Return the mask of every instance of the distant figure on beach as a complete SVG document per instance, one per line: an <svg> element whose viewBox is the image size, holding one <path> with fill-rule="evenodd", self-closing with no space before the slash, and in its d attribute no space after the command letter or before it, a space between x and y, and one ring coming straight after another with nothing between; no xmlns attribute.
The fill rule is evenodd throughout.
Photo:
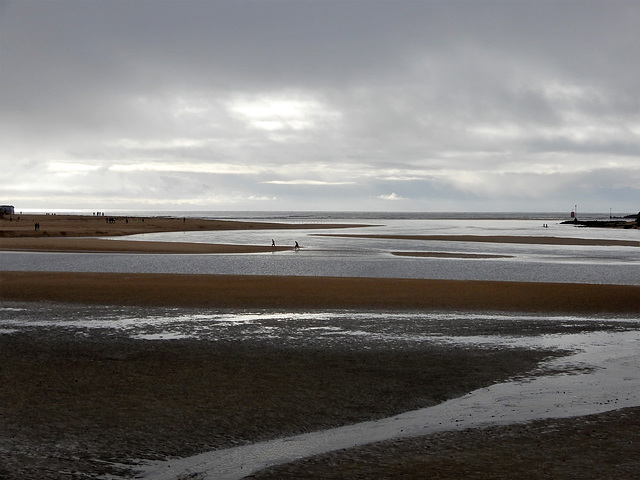
<svg viewBox="0 0 640 480"><path fill-rule="evenodd" d="M298 243L296 240L295 243L294 250L296 250L296 251L300 249L298 248L300 248Z"/></svg>
<svg viewBox="0 0 640 480"><path fill-rule="evenodd" d="M274 249L276 246L276 244L274 239L272 239L272 243L271 245Z"/></svg>

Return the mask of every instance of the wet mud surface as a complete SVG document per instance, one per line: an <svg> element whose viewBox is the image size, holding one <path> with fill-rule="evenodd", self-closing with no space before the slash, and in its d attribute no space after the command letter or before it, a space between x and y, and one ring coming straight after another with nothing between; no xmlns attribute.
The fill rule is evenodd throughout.
<svg viewBox="0 0 640 480"><path fill-rule="evenodd" d="M531 375L542 360L566 354L562 349L514 347L491 339L525 336L540 337L590 331L636 329L635 319L554 318L424 314L393 312L216 312L184 309L106 308L52 304L2 303L0 313L0 478L72 479L91 478L104 474L131 478L137 461L178 457L379 418L435 404L497 382ZM311 465L303 466L303 473L264 478L317 478ZM374 447L393 453L405 450L403 442ZM381 459L379 467L384 468L383 453L373 454ZM373 474L356 478L384 478ZM468 337L481 338L482 342L470 342ZM367 461L374 471L378 462ZM337 478L349 478L344 471ZM415 456L409 448L407 458Z"/></svg>
<svg viewBox="0 0 640 480"><path fill-rule="evenodd" d="M254 480L290 480L304 478L320 478L328 480L395 479L419 480L427 478L436 478L445 480L525 478L532 479L628 479L637 478L640 461L640 408L629 408L595 415L566 419L542 420L524 424L442 433L416 439L405 439L386 442L349 450L331 453L267 469L248 477Z"/></svg>

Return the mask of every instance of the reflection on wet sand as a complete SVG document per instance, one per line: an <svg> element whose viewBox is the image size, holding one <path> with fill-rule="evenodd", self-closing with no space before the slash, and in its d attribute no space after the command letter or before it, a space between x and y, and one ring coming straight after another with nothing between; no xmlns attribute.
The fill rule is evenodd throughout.
<svg viewBox="0 0 640 480"><path fill-rule="evenodd" d="M640 330L622 332L600 331L539 337L443 337L437 340L459 344L480 344L505 347L550 348L573 350L575 354L543 362L533 375L479 389L461 397L424 409L403 413L386 419L363 423L230 449L213 451L186 458L147 464L142 470L142 477L157 480L170 480L187 475L220 480L234 480L271 466L325 453L398 438L430 435L441 432L525 422L540 419L575 417L605 412L616 409L640 406L640 376L637 367L640 357L637 347L640 342Z"/></svg>
<svg viewBox="0 0 640 480"><path fill-rule="evenodd" d="M197 478L239 478L253 470L337 448L364 444L381 439L557 416L578 415L638 404L638 319L632 315L615 317L438 312L376 311L215 310L58 304L2 303L0 313L0 354L4 378L0 399L8 415L0 430L4 441L19 442L9 458L2 457L5 478L57 478L48 473L68 470L127 476L132 468L148 473L147 478L175 478L185 472Z"/></svg>

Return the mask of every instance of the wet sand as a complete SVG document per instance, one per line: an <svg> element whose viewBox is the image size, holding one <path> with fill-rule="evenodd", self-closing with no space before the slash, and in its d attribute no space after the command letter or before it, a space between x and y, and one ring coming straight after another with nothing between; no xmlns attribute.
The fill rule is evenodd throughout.
<svg viewBox="0 0 640 480"><path fill-rule="evenodd" d="M128 337L124 331L96 327L78 331L61 326L42 328L26 326L12 334L0 334L0 478L11 480L30 478L49 480L93 478L102 473L132 479L139 459L157 460L178 457L379 418L432 405L494 383L529 375L545 359L565 354L561 351L431 342L350 342L316 343L317 331L308 330L309 337L291 341L289 335L248 337L241 332L199 340L143 341ZM541 478L548 472L554 478L632 478L621 473L635 472L640 464L637 441L640 425L640 409L629 409L593 417L449 433L367 446L279 467L254 475L261 479L364 478L438 478L514 478ZM625 328L621 323L510 320L462 321L428 325L429 334L452 336L483 335L551 335ZM58 310L53 303L34 307L34 317L49 312L76 312L74 305ZM594 464L599 468L580 472L578 477L572 475L573 469ZM7 304L24 308L30 304Z"/></svg>
<svg viewBox="0 0 640 480"><path fill-rule="evenodd" d="M471 311L618 313L640 313L640 286L584 284L407 279L212 275L150 274L39 272L0 272L0 299L24 301L49 301L109 305L190 306L228 308L312 308L316 309L347 308L455 310Z"/></svg>
<svg viewBox="0 0 640 480"><path fill-rule="evenodd" d="M293 247L261 245L245 245L175 242L136 241L128 240L112 240L97 238L78 238L48 237L36 238L30 237L20 238L14 237L12 238L0 238L0 250L17 251L79 252L120 253L189 254L215 254L238 253L261 253L278 251L293 250Z"/></svg>
<svg viewBox="0 0 640 480"><path fill-rule="evenodd" d="M421 342L410 346L404 343L339 342L330 345L313 343L317 333L309 329L310 342L266 335L252 338L239 334L202 340L142 341L128 337L125 331L96 328L78 332L63 327L35 328L25 327L13 334L0 334L0 478L11 480L37 478L41 480L80 479L110 472L130 479L137 459L158 459L189 456L206 451L379 418L435 404L477 388L530 372L542 360L563 352L509 348L461 346ZM465 324L440 326L450 334L468 335L468 328L495 329L531 327L535 330L539 325ZM586 328L545 322L544 329L548 333ZM39 306L40 315L58 311L53 304ZM294 478L319 478L310 471Z"/></svg>
<svg viewBox="0 0 640 480"><path fill-rule="evenodd" d="M508 255L486 254L457 253L443 252L424 252L421 251L417 252L391 252L392 255L401 256L418 257L439 258L482 259L513 258L513 256Z"/></svg>
<svg viewBox="0 0 640 480"><path fill-rule="evenodd" d="M353 238L384 239L399 239L406 240L429 241L465 242L498 243L531 244L590 246L623 246L640 247L640 241L607 239L593 239L561 237L539 236L493 236L489 235L485 236L475 235L388 235L366 234L314 234L318 236L323 236Z"/></svg>
<svg viewBox="0 0 640 480"><path fill-rule="evenodd" d="M270 468L248 477L254 480L291 480L305 478L332 480L393 479L420 480L434 478L443 480L524 478L538 480L549 478L591 480L637 478L640 461L640 408L629 408L601 414L568 419L543 420L521 425L512 425L443 433L416 439L402 439L319 456L289 464Z"/></svg>

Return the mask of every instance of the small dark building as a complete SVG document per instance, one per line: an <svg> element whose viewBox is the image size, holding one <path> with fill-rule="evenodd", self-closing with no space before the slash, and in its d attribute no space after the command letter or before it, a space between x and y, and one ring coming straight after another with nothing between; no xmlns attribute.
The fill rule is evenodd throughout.
<svg viewBox="0 0 640 480"><path fill-rule="evenodd" d="M12 215L15 213L14 210L14 206L10 205L0 205L0 215Z"/></svg>

